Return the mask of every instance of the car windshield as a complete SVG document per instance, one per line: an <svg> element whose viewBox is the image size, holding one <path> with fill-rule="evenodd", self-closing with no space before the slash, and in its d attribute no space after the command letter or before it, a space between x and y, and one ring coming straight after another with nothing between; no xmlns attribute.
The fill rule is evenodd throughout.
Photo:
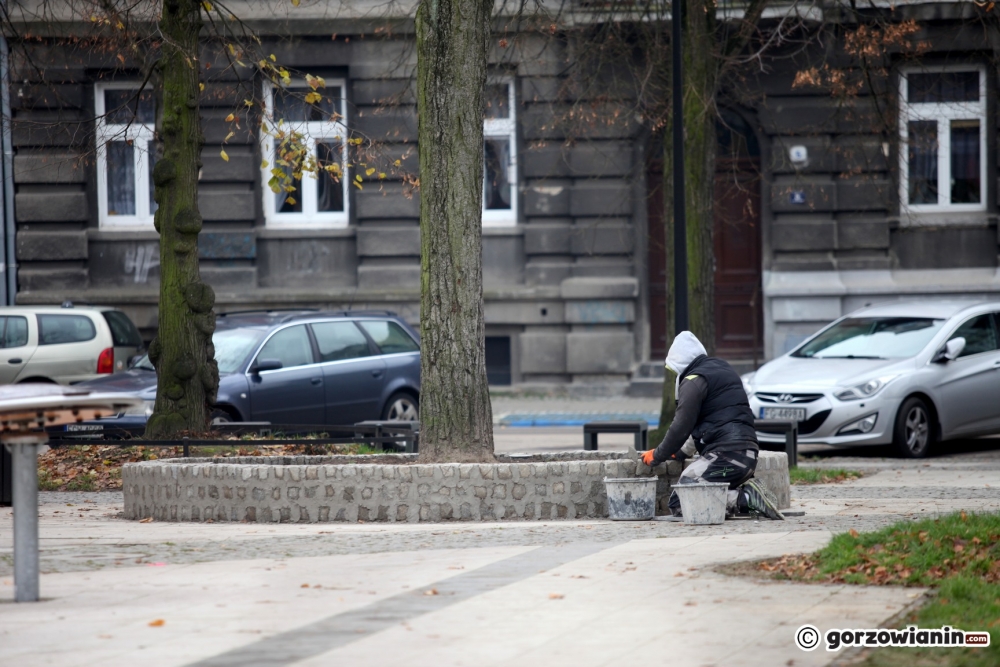
<svg viewBox="0 0 1000 667"><path fill-rule="evenodd" d="M859 317L845 319L832 326L792 353L792 357L819 358L894 359L912 357L922 350L943 325L944 319L905 317Z"/></svg>
<svg viewBox="0 0 1000 667"><path fill-rule="evenodd" d="M254 329L237 329L217 330L213 336L213 342L215 346L215 357L221 375L237 372L243 363L262 338L264 332ZM145 370L156 371L146 354L132 367Z"/></svg>

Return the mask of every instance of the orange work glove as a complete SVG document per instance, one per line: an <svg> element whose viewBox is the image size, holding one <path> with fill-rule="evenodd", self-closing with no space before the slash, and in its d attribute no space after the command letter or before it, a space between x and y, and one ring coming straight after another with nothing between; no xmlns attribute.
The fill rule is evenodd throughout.
<svg viewBox="0 0 1000 667"><path fill-rule="evenodd" d="M651 467L655 465L654 456L655 449L651 449L646 451L642 453L642 460L644 464Z"/></svg>

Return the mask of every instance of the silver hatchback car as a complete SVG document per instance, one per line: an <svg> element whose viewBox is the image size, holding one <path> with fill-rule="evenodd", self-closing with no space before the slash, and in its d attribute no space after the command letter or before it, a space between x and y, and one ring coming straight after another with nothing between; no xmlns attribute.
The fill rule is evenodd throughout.
<svg viewBox="0 0 1000 667"><path fill-rule="evenodd" d="M1000 303L927 302L890 304L865 308L839 319L790 352L742 377L756 417L798 422L801 444L854 445L893 445L901 456L917 458L926 456L936 441L1000 433ZM758 432L760 442L781 443L784 435Z"/></svg>

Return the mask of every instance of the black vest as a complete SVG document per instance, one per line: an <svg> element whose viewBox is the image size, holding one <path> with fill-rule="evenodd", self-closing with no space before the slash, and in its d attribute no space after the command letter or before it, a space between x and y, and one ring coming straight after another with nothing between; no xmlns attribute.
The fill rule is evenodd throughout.
<svg viewBox="0 0 1000 667"><path fill-rule="evenodd" d="M754 419L741 378L726 361L712 357L702 355L689 365L681 375L681 383L690 375L701 376L707 383L707 393L702 403L697 422L692 434L702 454L715 450L758 448L754 425Z"/></svg>

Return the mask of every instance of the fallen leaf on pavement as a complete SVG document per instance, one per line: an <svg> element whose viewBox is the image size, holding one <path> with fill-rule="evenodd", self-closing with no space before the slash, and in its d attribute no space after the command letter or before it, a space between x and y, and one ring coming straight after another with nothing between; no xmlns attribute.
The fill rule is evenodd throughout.
<svg viewBox="0 0 1000 667"><path fill-rule="evenodd" d="M857 538L859 535L858 531L852 528L853 529L850 529L849 533L852 537Z"/></svg>
<svg viewBox="0 0 1000 667"><path fill-rule="evenodd" d="M161 619L157 619L148 623L149 627L161 627L165 624L165 620Z"/></svg>
<svg viewBox="0 0 1000 667"><path fill-rule="evenodd" d="M426 596L435 596L439 594L437 590L432 588L422 593Z"/></svg>
<svg viewBox="0 0 1000 667"><path fill-rule="evenodd" d="M300 588L308 588L311 586L307 583L301 584Z"/></svg>
<svg viewBox="0 0 1000 667"><path fill-rule="evenodd" d="M552 600L557 600L564 599L564 595L563 594L555 593L550 593L548 597Z"/></svg>
<svg viewBox="0 0 1000 667"><path fill-rule="evenodd" d="M149 517L142 519L138 522L141 523L149 523L153 521L153 519L152 517Z"/></svg>

